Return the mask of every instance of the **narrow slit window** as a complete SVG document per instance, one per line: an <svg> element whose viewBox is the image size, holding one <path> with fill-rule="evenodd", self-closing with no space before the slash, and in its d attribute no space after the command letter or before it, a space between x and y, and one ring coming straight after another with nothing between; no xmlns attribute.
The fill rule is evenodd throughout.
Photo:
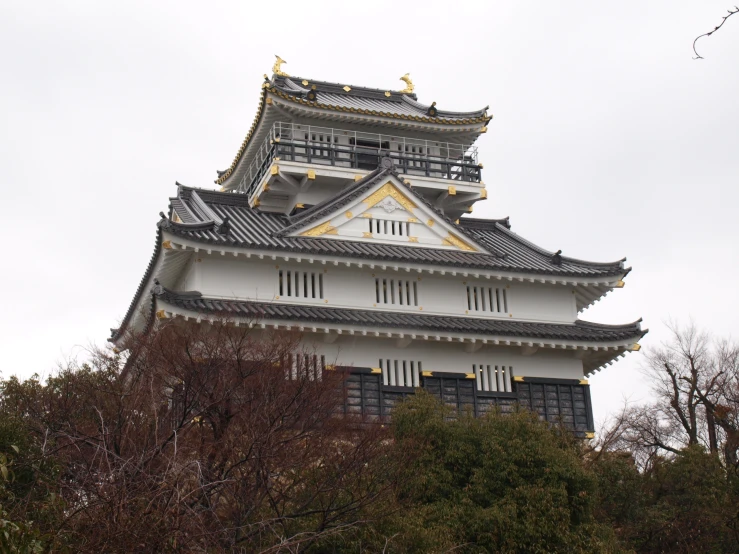
<svg viewBox="0 0 739 554"><path fill-rule="evenodd" d="M375 277L375 302L389 305L406 306L418 305L418 286L416 281L399 279Z"/></svg>
<svg viewBox="0 0 739 554"><path fill-rule="evenodd" d="M379 358L379 367L382 374L382 382L384 386L415 387L419 387L422 373L422 365L421 361L411 360L384 359Z"/></svg>
<svg viewBox="0 0 739 554"><path fill-rule="evenodd" d="M310 272L286 270L278 270L277 275L277 284L280 296L302 299L323 299L324 294L323 287L323 274L319 272Z"/></svg>

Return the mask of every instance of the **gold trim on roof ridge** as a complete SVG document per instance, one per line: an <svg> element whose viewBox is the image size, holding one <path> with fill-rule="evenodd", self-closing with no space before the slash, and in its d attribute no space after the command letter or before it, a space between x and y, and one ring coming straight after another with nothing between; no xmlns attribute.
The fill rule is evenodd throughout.
<svg viewBox="0 0 739 554"><path fill-rule="evenodd" d="M312 228L300 234L303 236L307 236L312 237L319 236L325 234L337 234L336 227L332 226L330 221L327 221Z"/></svg>
<svg viewBox="0 0 739 554"><path fill-rule="evenodd" d="M261 92L257 113L254 120L231 165L215 182L215 183L220 185L230 177L244 152L248 143L257 127L258 123L261 119L264 109L267 92L267 88L265 86Z"/></svg>
<svg viewBox="0 0 739 554"><path fill-rule="evenodd" d="M372 207L388 196L391 197L399 203L405 209L409 212L418 207L407 197L391 182L388 182L381 187L369 196L362 200L363 203L367 204L367 209Z"/></svg>
<svg viewBox="0 0 739 554"><path fill-rule="evenodd" d="M415 87L410 77L409 73L407 73L403 76L399 78L406 83L406 87L402 90L399 91L400 93L407 94L413 93Z"/></svg>
<svg viewBox="0 0 739 554"><path fill-rule="evenodd" d="M454 246L463 250L470 251L477 251L477 250L465 242L458 238L450 234L446 238L442 240L442 244L449 246Z"/></svg>
<svg viewBox="0 0 739 554"><path fill-rule="evenodd" d="M288 63L279 56L280 55L275 55L276 60L273 66L273 73L277 75L285 77L290 77L287 73L281 70L281 64Z"/></svg>

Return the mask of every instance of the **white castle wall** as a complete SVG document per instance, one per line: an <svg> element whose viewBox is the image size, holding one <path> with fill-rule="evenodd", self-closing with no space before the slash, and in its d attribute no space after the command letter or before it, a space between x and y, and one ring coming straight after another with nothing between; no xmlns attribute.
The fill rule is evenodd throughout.
<svg viewBox="0 0 739 554"><path fill-rule="evenodd" d="M574 357L572 352L548 350L540 350L533 355L527 356L523 355L520 348L486 346L473 353L466 352L462 344L441 342L415 341L404 348L398 348L395 339L374 338L355 336L340 336L333 344L325 344L320 334L305 334L305 344L308 349L326 357L326 363L362 367L379 367L380 359L401 360L421 362L423 371L434 371L468 373L473 373L473 365L495 365L512 367L512 374L517 376L571 379L583 379L583 363Z"/></svg>
<svg viewBox="0 0 739 554"><path fill-rule="evenodd" d="M183 279L176 287L180 290L198 290L206 296L227 298L324 305L335 307L356 308L462 316L567 323L573 322L577 316L575 297L570 288L564 286L514 282L446 276L420 276L415 272L380 270L360 269L306 262L301 264L252 259L235 259L218 255L209 256L200 251L189 266ZM288 297L286 289L280 295L278 277L279 270L308 272L314 274L322 273L324 298ZM503 313L468 309L467 286L488 287L505 291L508 311ZM376 279L400 281L416 284L418 306L396 303L377 302Z"/></svg>

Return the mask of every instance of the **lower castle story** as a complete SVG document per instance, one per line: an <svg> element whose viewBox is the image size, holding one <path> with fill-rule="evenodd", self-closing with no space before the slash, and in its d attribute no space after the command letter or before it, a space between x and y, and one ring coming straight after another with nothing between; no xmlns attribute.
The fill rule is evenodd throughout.
<svg viewBox="0 0 739 554"><path fill-rule="evenodd" d="M580 436L591 437L594 431L594 425L589 386L586 380L513 377L509 391L482 391L478 385L476 375L447 372L425 372L420 378L419 387L438 398L446 405L459 412L469 411L477 417L497 409L502 413L510 413L518 405L537 414L541 420L570 429ZM413 387L386 385L383 381L383 373L376 368L353 368L340 368L347 372L345 383L344 413L370 420L384 419L391 415L392 409L396 404L416 392Z"/></svg>

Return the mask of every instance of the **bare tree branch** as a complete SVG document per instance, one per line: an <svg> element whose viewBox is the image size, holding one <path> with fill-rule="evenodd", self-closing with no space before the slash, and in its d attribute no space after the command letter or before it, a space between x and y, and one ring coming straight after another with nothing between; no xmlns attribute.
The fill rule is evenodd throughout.
<svg viewBox="0 0 739 554"><path fill-rule="evenodd" d="M695 38L693 45L693 49L696 56L692 59L705 59L699 55L696 49L696 45L697 41L701 38L710 36L721 28L729 18L739 12L739 6L735 6L733 10L729 9L727 15L722 18L722 22L711 31L703 34Z"/></svg>

